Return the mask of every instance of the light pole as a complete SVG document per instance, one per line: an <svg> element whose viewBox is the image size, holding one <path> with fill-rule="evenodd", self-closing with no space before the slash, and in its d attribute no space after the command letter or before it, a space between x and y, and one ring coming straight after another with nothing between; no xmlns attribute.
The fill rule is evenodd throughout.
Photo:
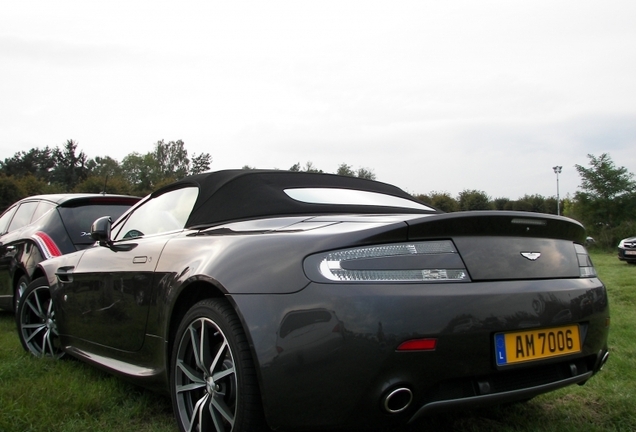
<svg viewBox="0 0 636 432"><path fill-rule="evenodd" d="M557 191L557 215L560 215L560 204L559 185L559 175L562 171L562 166L554 166L553 168L555 175L556 173Z"/></svg>

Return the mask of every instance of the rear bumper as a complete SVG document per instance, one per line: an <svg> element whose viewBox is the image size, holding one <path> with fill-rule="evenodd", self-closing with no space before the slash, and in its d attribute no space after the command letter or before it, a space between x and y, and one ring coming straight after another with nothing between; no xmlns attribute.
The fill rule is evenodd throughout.
<svg viewBox="0 0 636 432"><path fill-rule="evenodd" d="M353 426L361 427L406 423L421 416L440 410L526 399L553 389L585 381L600 368L600 359L607 350L609 310L605 288L599 279L573 279L435 284L367 285L361 284L310 284L302 291L284 295L246 295L232 296L249 338L257 366L266 415L271 427L284 429ZM553 327L567 323L579 323L582 333L582 352L562 357L503 367L496 367L494 351L494 333L531 328ZM298 342L280 343L280 327L290 312L331 311L333 319L327 322L339 338L325 338L326 328L314 325L310 330L316 334L314 344L310 333L299 335L306 327L298 327ZM409 406L393 415L383 410L383 399L394 390L409 389L413 396ZM437 338L435 351L395 352L400 343L413 338ZM328 355L315 355L322 350L321 340Z"/></svg>

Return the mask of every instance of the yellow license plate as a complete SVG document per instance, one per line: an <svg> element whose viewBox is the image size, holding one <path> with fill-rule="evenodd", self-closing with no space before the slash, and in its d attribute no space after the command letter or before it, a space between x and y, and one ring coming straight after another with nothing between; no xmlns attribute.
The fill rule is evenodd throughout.
<svg viewBox="0 0 636 432"><path fill-rule="evenodd" d="M515 332L499 333L495 334L495 352L497 365L500 366L566 355L581 352L581 346L579 328L578 324L560 327Z"/></svg>

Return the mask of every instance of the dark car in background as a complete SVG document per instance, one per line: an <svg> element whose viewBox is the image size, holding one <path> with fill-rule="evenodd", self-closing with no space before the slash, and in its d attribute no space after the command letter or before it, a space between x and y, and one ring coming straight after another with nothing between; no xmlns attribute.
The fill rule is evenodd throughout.
<svg viewBox="0 0 636 432"><path fill-rule="evenodd" d="M619 260L624 261L630 264L636 264L636 236L621 240L618 246L618 256Z"/></svg>
<svg viewBox="0 0 636 432"><path fill-rule="evenodd" d="M36 267L41 261L64 254L80 250L92 245L94 241L90 236L90 226L95 219L102 216L110 216L116 219L135 203L139 201L139 197L97 194L53 194L34 196L22 199L11 206L0 216L0 309L14 310L21 293L31 281L31 277Z"/></svg>
<svg viewBox="0 0 636 432"><path fill-rule="evenodd" d="M170 394L180 431L253 432L268 428L276 430L322 430L332 428L395 427L438 411L521 401L568 385L584 383L600 370L608 357L609 308L607 294L585 248L585 230L579 222L560 216L522 212L494 211L443 213L423 204L395 186L363 179L305 172L229 170L191 176L153 192L113 223L106 217L95 221L91 230L96 246L41 262L18 308L18 326L22 345L35 355L70 355L141 385Z"/></svg>

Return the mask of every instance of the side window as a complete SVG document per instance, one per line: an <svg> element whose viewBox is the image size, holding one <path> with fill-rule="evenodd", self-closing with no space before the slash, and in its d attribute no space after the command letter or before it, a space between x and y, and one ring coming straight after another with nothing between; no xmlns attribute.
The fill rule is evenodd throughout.
<svg viewBox="0 0 636 432"><path fill-rule="evenodd" d="M31 222L33 222L37 220L49 211L55 208L56 206L55 204L45 201L41 201L37 207L32 217Z"/></svg>
<svg viewBox="0 0 636 432"><path fill-rule="evenodd" d="M126 220L115 236L114 240L120 240L156 234L183 229L193 207L198 195L198 187L188 187L167 192L148 201L135 210Z"/></svg>
<svg viewBox="0 0 636 432"><path fill-rule="evenodd" d="M13 207L6 211L0 218L0 235L1 235L7 232L8 225L16 211L18 207L19 206L13 206Z"/></svg>
<svg viewBox="0 0 636 432"><path fill-rule="evenodd" d="M14 230L22 227L30 223L32 217L39 202L37 201L33 201L27 202L21 204L15 214L13 218L9 227L9 232Z"/></svg>

